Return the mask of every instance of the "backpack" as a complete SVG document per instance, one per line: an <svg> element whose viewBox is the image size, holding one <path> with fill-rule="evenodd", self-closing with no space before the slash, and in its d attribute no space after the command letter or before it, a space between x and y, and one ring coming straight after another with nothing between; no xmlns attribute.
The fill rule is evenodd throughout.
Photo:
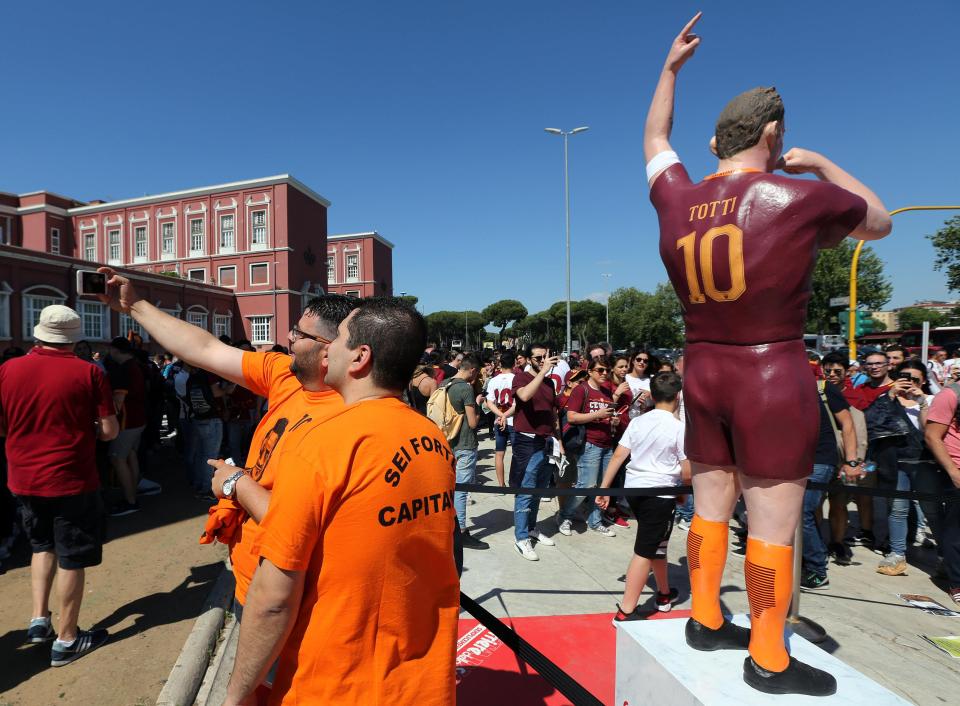
<svg viewBox="0 0 960 706"><path fill-rule="evenodd" d="M464 413L458 413L451 402L449 394L449 388L456 384L456 380L452 380L444 384L440 385L431 394L427 401L426 410L427 417L437 425L444 434L448 442L452 442L458 435L464 418Z"/></svg>

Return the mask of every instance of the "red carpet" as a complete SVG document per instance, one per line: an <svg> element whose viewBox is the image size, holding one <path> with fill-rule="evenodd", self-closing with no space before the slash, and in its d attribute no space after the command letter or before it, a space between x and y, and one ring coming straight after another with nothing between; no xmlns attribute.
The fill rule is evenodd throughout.
<svg viewBox="0 0 960 706"><path fill-rule="evenodd" d="M457 655L457 706L489 706L493 704L509 704L513 706L563 706L571 703L532 669L518 660L514 653L474 619L461 619ZM615 675L615 629L611 624L613 613L598 614L524 617L503 620L517 633L592 693L605 704L612 704L614 697ZM651 619L688 618L689 610L676 610L669 613L656 613Z"/></svg>

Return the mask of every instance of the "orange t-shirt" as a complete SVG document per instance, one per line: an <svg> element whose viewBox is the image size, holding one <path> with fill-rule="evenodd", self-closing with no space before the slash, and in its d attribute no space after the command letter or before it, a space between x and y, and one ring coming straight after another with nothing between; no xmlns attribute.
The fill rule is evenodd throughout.
<svg viewBox="0 0 960 706"><path fill-rule="evenodd" d="M415 704L446 706L455 702L455 648L459 606L459 582L453 556L455 457L435 425L394 397L355 402L284 447L277 462L281 468L259 536L261 556L283 570L305 572L304 593L296 621L280 657L269 704Z"/></svg>
<svg viewBox="0 0 960 706"><path fill-rule="evenodd" d="M251 469L252 477L264 488L273 489L277 466L271 460L280 447L281 439L286 445L292 432L296 435L310 428L314 422L343 408L343 399L334 391L314 392L306 391L289 368L291 357L280 353L245 352L242 359L242 369L246 387L258 396L267 397L268 409L255 430L245 467ZM236 582L236 598L242 605L245 601L247 589L258 564L259 556L253 546L260 532L260 527L251 516L243 524L237 541L231 548L231 559Z"/></svg>

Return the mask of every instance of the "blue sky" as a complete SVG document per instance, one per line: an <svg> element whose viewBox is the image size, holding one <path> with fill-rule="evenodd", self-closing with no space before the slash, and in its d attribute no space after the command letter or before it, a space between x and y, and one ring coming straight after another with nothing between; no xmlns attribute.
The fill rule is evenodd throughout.
<svg viewBox="0 0 960 706"><path fill-rule="evenodd" d="M716 116L729 97L758 84L777 85L787 105L787 145L819 150L874 188L889 208L912 204L960 203L958 120L960 113L960 58L951 33L960 21L960 4L953 2L712 2L422 1L412 2L234 2L17 3L4 8L4 110L0 112L0 191L48 189L82 199L116 199L289 172L331 200L330 233L376 229L394 243L395 290L418 294L425 309L477 309L499 298L519 298L534 312L564 297L562 141L542 128L588 125L591 131L570 139L574 299L603 293L610 272L610 285L651 289L666 277L657 252L657 223L646 193L641 132L648 102L670 40L697 8L706 13L698 28L704 42L681 76L673 143L694 176L708 174L716 164L706 149ZM932 272L933 251L926 239L950 214L896 216L894 234L875 246L894 282L893 306L948 296L942 274Z"/></svg>

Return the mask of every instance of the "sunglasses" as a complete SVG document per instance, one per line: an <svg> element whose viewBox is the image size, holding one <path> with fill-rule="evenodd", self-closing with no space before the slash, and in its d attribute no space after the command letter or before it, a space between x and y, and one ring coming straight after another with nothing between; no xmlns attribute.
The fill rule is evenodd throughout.
<svg viewBox="0 0 960 706"><path fill-rule="evenodd" d="M836 368L832 369L825 369L823 373L827 376L831 376L833 375L840 376L844 375L845 372L843 368Z"/></svg>
<svg viewBox="0 0 960 706"><path fill-rule="evenodd" d="M609 369L605 367L596 367L591 371L600 374L607 374Z"/></svg>
<svg viewBox="0 0 960 706"><path fill-rule="evenodd" d="M545 356L541 355L542 356L533 356L532 355L531 360L535 361L540 362L544 360Z"/></svg>
<svg viewBox="0 0 960 706"><path fill-rule="evenodd" d="M649 358L643 357L636 357L633 361L638 362L646 364L649 362Z"/></svg>
<svg viewBox="0 0 960 706"><path fill-rule="evenodd" d="M923 384L923 379L920 377L909 376L909 379L913 382L919 385Z"/></svg>
<svg viewBox="0 0 960 706"><path fill-rule="evenodd" d="M309 339L321 343L330 344L332 341L323 337L306 333L295 324L291 329L291 337L293 341L296 341L303 338Z"/></svg>

